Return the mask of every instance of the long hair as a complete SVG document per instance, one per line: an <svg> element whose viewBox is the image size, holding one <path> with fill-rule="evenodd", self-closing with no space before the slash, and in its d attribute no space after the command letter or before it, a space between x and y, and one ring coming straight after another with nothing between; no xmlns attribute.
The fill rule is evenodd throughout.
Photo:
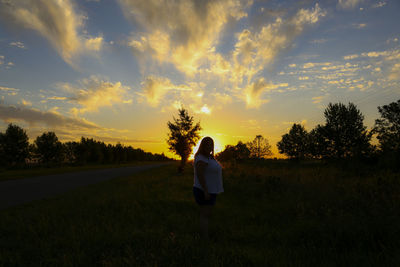
<svg viewBox="0 0 400 267"><path fill-rule="evenodd" d="M199 147L195 155L196 157L199 154L201 154L207 157L215 158L214 157L214 142L212 138L207 136L202 139ZM209 142L213 145L212 146L211 153L207 154L209 153L206 151L206 143Z"/></svg>

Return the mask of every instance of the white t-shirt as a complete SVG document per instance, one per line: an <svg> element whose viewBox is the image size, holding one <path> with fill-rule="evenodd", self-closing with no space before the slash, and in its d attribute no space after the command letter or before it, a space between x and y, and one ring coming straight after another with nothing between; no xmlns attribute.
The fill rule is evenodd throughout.
<svg viewBox="0 0 400 267"><path fill-rule="evenodd" d="M224 192L222 178L222 168L220 164L214 159L210 157L205 157L204 155L198 154L199 155L195 156L194 163L194 186L203 190L202 186L201 185L197 176L196 166L197 162L202 161L206 163L207 165L204 172L205 181L208 189L208 192L211 193L216 194Z"/></svg>

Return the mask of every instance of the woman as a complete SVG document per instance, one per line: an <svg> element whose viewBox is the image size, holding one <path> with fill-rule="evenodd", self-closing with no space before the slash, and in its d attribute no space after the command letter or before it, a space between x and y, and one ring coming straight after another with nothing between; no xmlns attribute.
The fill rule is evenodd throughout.
<svg viewBox="0 0 400 267"><path fill-rule="evenodd" d="M214 144L213 139L209 137L204 137L201 142L198 150L195 155L194 162L194 181L193 192L196 202L200 207L200 226L202 235L204 239L208 240L208 224L212 206L214 206L216 202L216 198L217 194L224 192L222 180L222 166L214 159Z"/></svg>

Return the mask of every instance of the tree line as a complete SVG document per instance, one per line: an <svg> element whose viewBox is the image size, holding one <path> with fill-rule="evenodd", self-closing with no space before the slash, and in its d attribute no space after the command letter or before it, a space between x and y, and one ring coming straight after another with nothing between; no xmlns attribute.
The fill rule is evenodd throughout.
<svg viewBox="0 0 400 267"><path fill-rule="evenodd" d="M32 165L51 166L65 164L71 164L82 165L92 163L102 164L117 163L125 163L135 161L165 161L171 159L162 154L155 154L146 152L139 148L134 148L131 146L125 146L119 143L115 145L109 144L89 138L82 137L80 141L60 142L55 132L45 132L36 138L33 143L29 144L29 139L24 129L14 124L9 124L5 132L0 132L0 167L6 168L13 167L20 167L28 165Z"/></svg>
<svg viewBox="0 0 400 267"><path fill-rule="evenodd" d="M319 124L309 132L300 124L294 123L288 133L285 133L277 144L279 153L286 155L289 159L298 160L313 159L336 160L354 159L375 162L381 161L387 166L400 166L400 101L377 107L381 117L376 120L371 130L364 125L364 116L354 103L346 105L342 103L330 103L324 111L325 123ZM182 169L192 151L193 147L200 138L199 132L201 128L200 123L194 124L194 119L182 107L179 111L179 117L168 123L169 130L168 141L170 151L174 152L181 157L181 167ZM217 159L223 161L266 158L272 155L270 145L267 139L258 134L253 141L246 143L240 141L235 145L227 145L224 150L216 155ZM375 135L378 145L370 142Z"/></svg>

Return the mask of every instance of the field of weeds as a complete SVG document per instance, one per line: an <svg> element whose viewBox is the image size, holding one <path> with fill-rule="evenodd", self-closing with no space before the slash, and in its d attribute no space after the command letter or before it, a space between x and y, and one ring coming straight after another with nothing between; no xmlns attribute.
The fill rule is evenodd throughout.
<svg viewBox="0 0 400 267"><path fill-rule="evenodd" d="M192 197L193 171L189 165L182 176L177 173L175 164L79 189L54 199L36 201L26 205L0 211L0 266L232 266L398 266L400 262L400 175L389 171L376 171L364 169L353 170L317 163L294 164L284 161L267 161L252 163L225 164L223 172L225 192L218 196L210 223L210 241L207 245L199 239L198 209Z"/></svg>

